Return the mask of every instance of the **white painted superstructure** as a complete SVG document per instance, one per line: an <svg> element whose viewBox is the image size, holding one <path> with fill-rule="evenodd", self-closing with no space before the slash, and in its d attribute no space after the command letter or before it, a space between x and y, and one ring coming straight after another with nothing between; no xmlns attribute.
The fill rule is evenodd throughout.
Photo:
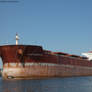
<svg viewBox="0 0 92 92"><path fill-rule="evenodd" d="M89 59L87 60L92 60L92 52L87 52L89 53L83 53L81 54L85 56Z"/></svg>

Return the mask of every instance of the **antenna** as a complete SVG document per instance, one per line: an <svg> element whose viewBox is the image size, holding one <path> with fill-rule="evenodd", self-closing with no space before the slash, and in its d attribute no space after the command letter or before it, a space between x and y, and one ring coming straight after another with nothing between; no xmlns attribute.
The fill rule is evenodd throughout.
<svg viewBox="0 0 92 92"><path fill-rule="evenodd" d="M18 45L18 43L19 37L17 33L16 34L16 45Z"/></svg>

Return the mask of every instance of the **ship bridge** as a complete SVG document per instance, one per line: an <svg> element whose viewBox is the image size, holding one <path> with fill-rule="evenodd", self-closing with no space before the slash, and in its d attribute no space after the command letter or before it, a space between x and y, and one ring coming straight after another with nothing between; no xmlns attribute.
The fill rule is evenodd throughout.
<svg viewBox="0 0 92 92"><path fill-rule="evenodd" d="M88 60L92 60L92 51L90 51L86 53L82 53L82 55L86 56L88 59Z"/></svg>

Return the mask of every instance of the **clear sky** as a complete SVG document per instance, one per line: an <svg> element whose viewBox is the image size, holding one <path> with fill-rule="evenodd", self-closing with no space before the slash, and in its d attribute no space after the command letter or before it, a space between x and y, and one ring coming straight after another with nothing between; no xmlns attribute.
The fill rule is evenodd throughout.
<svg viewBox="0 0 92 92"><path fill-rule="evenodd" d="M92 0L16 0L20 2L0 2L0 45L11 44L15 44L15 36L16 32L19 34L20 38L20 44L40 45L43 46L44 49L47 49L53 51L59 51L68 53L73 54L81 55L82 52L86 52L90 50L92 50L92 41L91 43L92 35ZM14 0L10 0L8 1L12 1Z"/></svg>

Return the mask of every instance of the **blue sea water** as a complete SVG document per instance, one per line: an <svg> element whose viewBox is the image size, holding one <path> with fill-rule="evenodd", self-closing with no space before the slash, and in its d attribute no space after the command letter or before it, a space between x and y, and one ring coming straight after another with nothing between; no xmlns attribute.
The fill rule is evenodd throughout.
<svg viewBox="0 0 92 92"><path fill-rule="evenodd" d="M43 79L35 80L37 79L33 80L2 80L4 79L0 78L0 92L92 92L92 77L74 77L70 78L55 78Z"/></svg>

